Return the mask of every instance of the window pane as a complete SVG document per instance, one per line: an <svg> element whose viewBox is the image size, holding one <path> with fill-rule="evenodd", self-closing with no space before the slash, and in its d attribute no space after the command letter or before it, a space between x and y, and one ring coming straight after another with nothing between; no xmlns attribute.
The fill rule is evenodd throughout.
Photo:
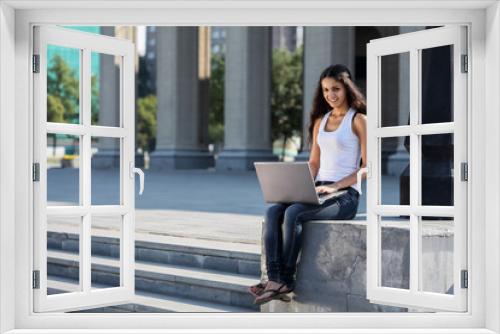
<svg viewBox="0 0 500 334"><path fill-rule="evenodd" d="M47 203L49 206L62 205L79 205L80 202L79 197L80 185L79 187L80 169L80 137L76 136L55 134L47 134Z"/></svg>
<svg viewBox="0 0 500 334"><path fill-rule="evenodd" d="M448 122L453 122L453 116L453 46L449 45L434 48L424 49L421 51L422 91L422 117L421 115L422 124Z"/></svg>
<svg viewBox="0 0 500 334"><path fill-rule="evenodd" d="M410 173L410 138L406 136L404 137L399 137L381 138L381 204L388 205L409 205L410 187L410 183L409 179Z"/></svg>
<svg viewBox="0 0 500 334"><path fill-rule="evenodd" d="M404 289L409 289L410 255L410 226L408 217L380 217L381 247L381 286Z"/></svg>
<svg viewBox="0 0 500 334"><path fill-rule="evenodd" d="M453 274L454 256L454 222L449 220L420 220L422 233L421 238L421 264L422 276L421 288L423 291L449 294L454 294Z"/></svg>
<svg viewBox="0 0 500 334"><path fill-rule="evenodd" d="M56 217L48 217L47 224L47 295L80 291L80 274L79 270L80 266L80 236L82 217L66 217L58 216Z"/></svg>
<svg viewBox="0 0 500 334"><path fill-rule="evenodd" d="M93 216L91 226L92 244L91 242L92 265L92 281L91 279L93 289L108 287L120 287L120 264L121 256L120 252L121 246L122 224L122 216Z"/></svg>
<svg viewBox="0 0 500 334"><path fill-rule="evenodd" d="M422 197L421 199L422 205L445 206L454 206L454 200L453 192L454 188L453 183L454 179L453 175L454 169L454 151L453 134L440 134L436 135L426 135L421 137L422 155L421 163L422 175Z"/></svg>
<svg viewBox="0 0 500 334"><path fill-rule="evenodd" d="M92 194L91 205L120 205L121 201L120 190L121 192L120 171L120 162L121 142L121 138L114 138L92 137L91 180Z"/></svg>
<svg viewBox="0 0 500 334"><path fill-rule="evenodd" d="M116 127L120 127L120 67L121 57L102 53L92 52L91 57L91 124L95 125Z"/></svg>
<svg viewBox="0 0 500 334"><path fill-rule="evenodd" d="M410 93L409 78L410 58L409 51L405 53L381 56L381 127L409 125L410 105L409 99Z"/></svg>
<svg viewBox="0 0 500 334"><path fill-rule="evenodd" d="M80 54L81 50L72 48L52 45L47 45L47 121L51 122L76 124L80 123L80 68L81 70Z"/></svg>

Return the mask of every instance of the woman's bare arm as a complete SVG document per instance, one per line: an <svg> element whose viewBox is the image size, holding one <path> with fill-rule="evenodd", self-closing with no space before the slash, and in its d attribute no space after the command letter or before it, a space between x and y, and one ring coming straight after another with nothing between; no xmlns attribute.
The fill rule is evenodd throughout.
<svg viewBox="0 0 500 334"><path fill-rule="evenodd" d="M311 169L311 173L314 180L315 179L318 173L320 164L320 149L317 143L317 137L319 130L319 126L321 122L321 118L318 118L315 122L313 129L313 132L311 150L309 160L309 164Z"/></svg>

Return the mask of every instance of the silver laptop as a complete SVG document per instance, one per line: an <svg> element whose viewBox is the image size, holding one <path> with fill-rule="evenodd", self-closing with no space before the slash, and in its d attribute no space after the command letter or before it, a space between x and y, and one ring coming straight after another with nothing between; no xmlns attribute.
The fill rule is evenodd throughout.
<svg viewBox="0 0 500 334"><path fill-rule="evenodd" d="M271 203L300 203L321 204L328 199L339 196L347 192L347 190L342 190L329 194L319 195L316 193L314 181L310 170L308 162L295 162L291 163L281 162L255 162L254 165L256 169L258 179L266 202Z"/></svg>

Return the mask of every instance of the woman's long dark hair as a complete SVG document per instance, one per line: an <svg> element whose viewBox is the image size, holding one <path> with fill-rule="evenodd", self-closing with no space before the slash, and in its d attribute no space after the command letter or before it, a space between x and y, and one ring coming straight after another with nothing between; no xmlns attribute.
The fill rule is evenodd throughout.
<svg viewBox="0 0 500 334"><path fill-rule="evenodd" d="M321 83L322 80L326 78L332 78L342 83L346 90L347 100L348 105L353 108L358 112L366 114L366 100L358 87L352 80L351 74L348 68L341 64L332 65L327 68L321 73L314 96L312 107L310 114L310 120L308 130L308 140L311 145L313 138L313 130L315 122L318 118L322 118L331 108L324 98Z"/></svg>

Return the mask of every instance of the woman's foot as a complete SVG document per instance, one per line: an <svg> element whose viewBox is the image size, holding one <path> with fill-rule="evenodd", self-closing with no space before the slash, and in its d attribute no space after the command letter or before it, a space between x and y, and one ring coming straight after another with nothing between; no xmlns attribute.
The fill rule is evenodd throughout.
<svg viewBox="0 0 500 334"><path fill-rule="evenodd" d="M253 285L248 288L249 293L253 295L255 297L257 297L261 295L265 289L268 282L260 282L259 284Z"/></svg>
<svg viewBox="0 0 500 334"><path fill-rule="evenodd" d="M284 284L272 281L268 281L264 289L258 297L254 300L254 304L261 305L268 302L272 300L279 299L283 301L288 301L292 300L286 295L292 291L292 290Z"/></svg>

